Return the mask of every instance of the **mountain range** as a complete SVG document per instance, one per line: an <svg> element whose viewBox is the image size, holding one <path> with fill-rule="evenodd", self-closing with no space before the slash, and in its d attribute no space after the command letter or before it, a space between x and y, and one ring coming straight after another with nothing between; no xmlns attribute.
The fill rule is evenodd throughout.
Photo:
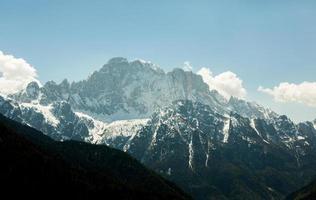
<svg viewBox="0 0 316 200"><path fill-rule="evenodd" d="M31 82L24 90L12 95L0 97L0 113L9 118L32 127L59 141L73 140L106 145L126 152L154 171L177 184L196 199L281 199L309 182L316 174L315 164L316 152L316 121L295 123L285 115L280 115L256 103L233 97L226 99L215 90L211 90L201 77L193 72L175 69L167 73L154 64L140 60L130 61L120 58L113 58L99 70L94 72L85 80L69 83L66 79L59 84L50 81L41 86L36 82Z"/></svg>

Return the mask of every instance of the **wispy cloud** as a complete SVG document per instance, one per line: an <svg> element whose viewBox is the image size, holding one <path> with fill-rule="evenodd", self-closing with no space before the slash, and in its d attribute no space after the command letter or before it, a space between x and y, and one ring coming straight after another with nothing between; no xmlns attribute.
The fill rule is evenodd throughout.
<svg viewBox="0 0 316 200"><path fill-rule="evenodd" d="M23 59L21 58L16 58L12 55L10 55L4 54L1 50L0 53L0 93L5 95L9 94L14 93L24 88L28 83L32 81L36 81L39 82L37 79L37 73L35 68L33 67Z"/></svg>
<svg viewBox="0 0 316 200"><path fill-rule="evenodd" d="M282 82L277 86L273 87L273 89L267 88L263 88L261 85L258 89L258 91L268 94L274 97L274 100L280 102L295 102L302 103L309 106L316 107L316 82L303 82L299 84L290 83L286 82Z"/></svg>

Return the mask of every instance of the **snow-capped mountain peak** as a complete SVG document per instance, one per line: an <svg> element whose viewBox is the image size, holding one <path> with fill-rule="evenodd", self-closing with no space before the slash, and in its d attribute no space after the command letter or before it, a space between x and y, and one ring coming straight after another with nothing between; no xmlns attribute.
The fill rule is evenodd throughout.
<svg viewBox="0 0 316 200"><path fill-rule="evenodd" d="M39 130L57 140L78 140L92 143L105 144L127 152L149 167L181 184L183 180L190 190L206 187L209 192L208 180L213 180L216 175L213 170L218 171L224 170L223 174L234 172L245 174L257 172L253 177L260 177L265 170L272 167L280 173L279 169L299 169L310 163L305 160L309 157L313 158L316 147L316 121L296 124L288 118L258 104L233 97L227 100L215 90L210 91L208 85L204 83L201 77L192 72L176 69L166 73L152 63L140 60L129 61L124 58L118 57L110 60L99 70L91 74L87 79L69 84L67 80L57 83L50 81L41 86L34 82L30 83L25 90L5 98L0 96L0 113L10 118L29 125ZM265 198L272 197L271 191L277 191L279 185L273 185L277 180L271 182L267 181L276 177L268 175L269 179L263 181L262 189L266 194ZM232 175L228 175L229 179L236 180ZM285 174L291 174L290 170Z"/></svg>

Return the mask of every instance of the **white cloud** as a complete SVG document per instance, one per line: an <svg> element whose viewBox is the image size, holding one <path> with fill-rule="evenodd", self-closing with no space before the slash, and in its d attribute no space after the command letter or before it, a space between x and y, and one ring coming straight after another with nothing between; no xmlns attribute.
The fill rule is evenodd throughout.
<svg viewBox="0 0 316 200"><path fill-rule="evenodd" d="M182 68L184 71L192 71L193 69L193 68L190 62L189 61L185 61Z"/></svg>
<svg viewBox="0 0 316 200"><path fill-rule="evenodd" d="M263 92L270 95L274 97L275 101L282 102L295 102L302 103L309 106L316 107L316 82L303 82L299 84L295 84L286 82L283 82L276 86L272 89L260 87L259 86L258 91Z"/></svg>
<svg viewBox="0 0 316 200"><path fill-rule="evenodd" d="M27 84L32 81L35 81L40 82L35 78L37 78L37 74L36 69L26 62L24 59L20 58L15 58L15 57L11 55L7 55L0 51L0 93L5 95L9 94L14 93L26 87Z"/></svg>
<svg viewBox="0 0 316 200"><path fill-rule="evenodd" d="M202 76L204 82L208 84L210 90L216 90L227 99L228 99L232 96L240 98L245 98L247 93L245 88L243 87L242 83L243 81L234 73L230 71L229 71L213 76L212 72L207 68L202 68L196 73Z"/></svg>

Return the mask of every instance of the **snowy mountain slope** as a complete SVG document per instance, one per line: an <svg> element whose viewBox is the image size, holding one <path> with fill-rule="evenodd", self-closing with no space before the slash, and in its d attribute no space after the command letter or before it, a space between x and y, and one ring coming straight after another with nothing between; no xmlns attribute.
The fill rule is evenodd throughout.
<svg viewBox="0 0 316 200"><path fill-rule="evenodd" d="M37 101L35 101L28 103L23 103L17 102L11 99L0 97L0 110L6 110L6 112L1 112L2 114L11 119L20 119L16 121L18 121L28 125L41 131L55 139L60 140L65 140L69 139L78 140L84 140L88 137L89 133L87 128L83 122L73 113L69 105L65 102L57 102L52 104L46 105L39 104Z"/></svg>
<svg viewBox="0 0 316 200"><path fill-rule="evenodd" d="M157 146L155 143L160 141L157 137L159 134L160 128L169 130L163 130L163 137L169 137L173 138L179 136L184 143L189 147L194 133L203 134L198 137L202 144L207 144L208 138L212 143L216 143L222 146L226 144L233 143L237 140L243 140L250 144L254 144L258 143L263 144L269 144L282 145L288 148L293 148L293 143L296 141L300 141L309 139L314 140L316 136L316 131L311 122L301 123L297 125L285 116L280 116L273 121L261 119L253 119L245 118L236 113L230 113L230 115L222 115L213 110L210 106L196 102L179 100L173 103L173 105L169 107L161 109L153 115L141 131L148 129L148 126L152 126L150 133L146 133L146 138L152 133L150 147ZM137 135L141 135L143 133L138 131ZM238 134L234 134L237 130Z"/></svg>
<svg viewBox="0 0 316 200"><path fill-rule="evenodd" d="M38 101L32 101L28 103L19 103L14 100L6 98L0 96L0 112L4 115L15 120L29 125L41 131L55 139L60 140L66 140L70 139L91 142L89 143L106 144L111 146L115 143L117 146L119 142L124 145L130 137L140 129L149 119L141 119L123 120L111 122L105 122L97 120L86 114L79 112L74 112L69 104L63 101L58 102L46 105L39 104Z"/></svg>
<svg viewBox="0 0 316 200"><path fill-rule="evenodd" d="M266 108L254 102L248 102L244 100L236 98L237 97L231 97L228 102L228 106L230 110L241 115L242 116L250 118L259 118L269 120L273 120L273 119L278 117L279 115L270 109L268 108Z"/></svg>
<svg viewBox="0 0 316 200"><path fill-rule="evenodd" d="M114 146L118 148L122 148L127 142L131 138L146 124L149 119L139 119L123 120L119 120L112 122L108 123L97 120L88 115L78 112L74 113L85 123L89 130L90 136L90 142L100 144L106 144L110 146Z"/></svg>

